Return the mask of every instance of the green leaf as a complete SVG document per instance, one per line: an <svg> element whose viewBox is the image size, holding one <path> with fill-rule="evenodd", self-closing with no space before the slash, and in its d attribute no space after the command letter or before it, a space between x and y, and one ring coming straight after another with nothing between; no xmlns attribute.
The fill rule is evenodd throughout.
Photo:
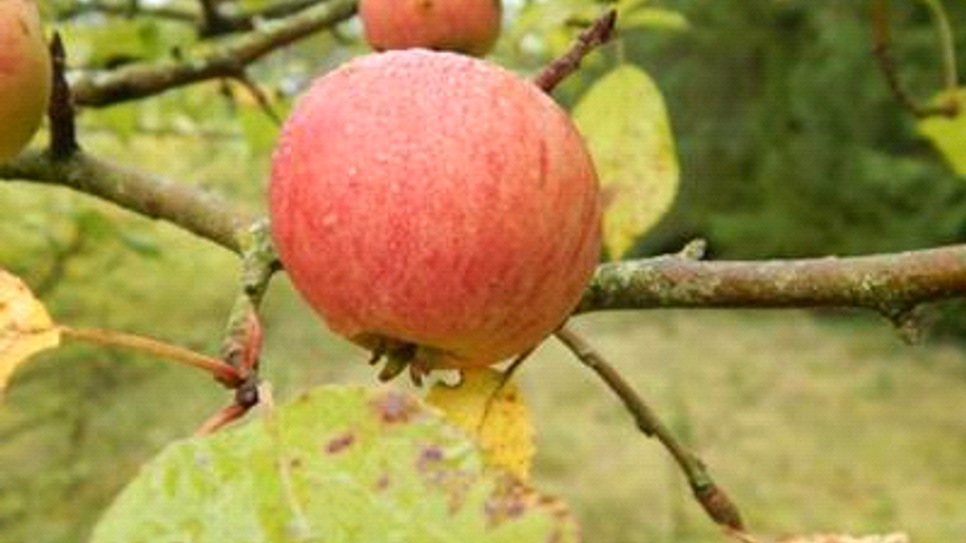
<svg viewBox="0 0 966 543"><path fill-rule="evenodd" d="M641 8L619 13L618 22L619 27L623 29L641 28L661 30L682 31L689 29L689 24L685 16L678 11L659 8Z"/></svg>
<svg viewBox="0 0 966 543"><path fill-rule="evenodd" d="M611 255L617 259L630 249L637 238L655 225L670 207L676 195L679 179L679 168L669 120L661 93L649 76L636 66L625 64L617 67L594 83L575 106L573 116L588 144L600 178L605 204L604 229L604 243Z"/></svg>
<svg viewBox="0 0 966 543"><path fill-rule="evenodd" d="M181 543L355 542L512 542L577 541L576 528L569 514L504 475L484 470L480 453L462 431L445 423L438 414L414 397L393 390L330 386L315 390L251 423L205 437L173 444L142 469L141 473L118 497L95 528L92 543L176 542Z"/></svg>
<svg viewBox="0 0 966 543"><path fill-rule="evenodd" d="M150 235L133 231L121 231L118 236L122 244L129 249L141 256L152 258L160 257L162 252L161 246L156 238Z"/></svg>
<svg viewBox="0 0 966 543"><path fill-rule="evenodd" d="M918 131L932 142L935 147L940 151L954 171L961 175L966 175L966 88L959 88L955 93L943 92L933 102L937 104L954 100L959 104L959 112L955 117L933 116L920 120L917 125Z"/></svg>

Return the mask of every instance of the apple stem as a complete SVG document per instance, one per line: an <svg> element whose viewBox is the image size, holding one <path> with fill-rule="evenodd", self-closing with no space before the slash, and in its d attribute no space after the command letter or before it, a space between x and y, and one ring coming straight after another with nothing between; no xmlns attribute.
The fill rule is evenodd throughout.
<svg viewBox="0 0 966 543"><path fill-rule="evenodd" d="M616 23L617 13L613 8L606 12L581 33L565 54L545 66L534 78L532 82L548 94L566 77L577 70L582 59L594 49L610 40Z"/></svg>
<svg viewBox="0 0 966 543"><path fill-rule="evenodd" d="M683 471L696 498L714 522L729 529L743 531L744 529L740 514L737 508L720 486L715 483L702 460L682 444L661 421L643 399L619 373L578 334L564 325L555 332L556 337L585 365L594 371L621 400L634 418L639 429L647 436L657 438L669 452Z"/></svg>
<svg viewBox="0 0 966 543"><path fill-rule="evenodd" d="M112 347L121 347L153 355L170 361L204 370L210 373L219 381L229 386L238 387L244 380L235 368L219 359L198 353L192 350L144 336L103 329L74 328L61 325L58 330L64 337L91 344Z"/></svg>

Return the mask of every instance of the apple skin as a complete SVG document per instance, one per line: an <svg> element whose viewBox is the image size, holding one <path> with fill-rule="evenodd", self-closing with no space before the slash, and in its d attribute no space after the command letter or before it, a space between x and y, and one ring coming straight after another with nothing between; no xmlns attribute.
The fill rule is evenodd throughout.
<svg viewBox="0 0 966 543"><path fill-rule="evenodd" d="M27 144L39 127L47 108L51 90L52 69L48 50L41 29L37 5L31 0L0 0L0 127L0 161L6 161L18 155Z"/></svg>
<svg viewBox="0 0 966 543"><path fill-rule="evenodd" d="M332 330L369 349L400 354L414 376L436 368L478 367L496 363L535 346L561 324L576 305L600 257L601 204L596 174L586 146L566 112L533 84L500 67L475 58L451 53L414 49L361 56L315 81L286 121L273 156L269 195L273 242L294 286ZM384 379L402 370L385 368Z"/></svg>
<svg viewBox="0 0 966 543"><path fill-rule="evenodd" d="M491 50L500 32L502 19L502 6L500 0L360 0L359 13L367 42L377 51L412 48L423 48L453 51L476 56L484 56Z"/></svg>

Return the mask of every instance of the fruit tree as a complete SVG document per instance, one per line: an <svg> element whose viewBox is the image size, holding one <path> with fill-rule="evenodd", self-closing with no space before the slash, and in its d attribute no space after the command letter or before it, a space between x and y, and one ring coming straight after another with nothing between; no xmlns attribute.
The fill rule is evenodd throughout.
<svg viewBox="0 0 966 543"><path fill-rule="evenodd" d="M74 400L54 416L102 405L122 375L147 380L158 358L201 369L230 391L230 400L195 423L195 437L158 443L156 458L106 442L103 462L131 467L125 488L110 487L110 503L70 535L95 541L578 541L583 514L547 492L531 474L541 420L532 417L517 372L534 372L541 388L555 385L547 367L529 357L545 343L555 343L604 384L642 432L660 442L688 486L714 538L759 542L756 512L725 488L728 477L697 456L685 423L666 423L589 335L570 322L590 313L678 308L848 308L882 315L909 341L922 335L921 307L966 295L966 244L857 255L718 260L715 239L735 230L711 219L692 237L675 209L700 183L683 184L681 155L695 149L699 131L677 140L664 94L654 40L672 54L699 38L716 7L679 2L547 0L160 0L154 1L0 0L0 180L0 285L0 390L12 396L0 410L0 436L32 435L16 392L44 379L27 375L36 359L103 374L95 387L62 377ZM918 123L917 160L927 147L933 166L962 173L962 104L953 21L939 1L911 13L871 0L860 20L880 94L901 127ZM284 386L287 361L268 346L297 341L285 318L313 319L315 334L335 333L318 352L284 351L306 362L295 393ZM904 24L936 28L941 54L896 55ZM770 28L794 32L816 7L764 2ZM762 120L761 140L807 130L812 119L791 99L788 118ZM741 65L756 82L796 54L777 31L775 51ZM0 540L8 502L18 519L40 516L24 492L0 490ZM940 66L942 88L928 101L906 62ZM360 367L385 363L361 384L332 383L333 365ZM177 408L193 396L176 385L160 418L190 417ZM906 541L893 536L806 536L788 541ZM786 79L761 86L785 97L807 78L781 71ZM759 202L763 195L739 185L720 198ZM99 434L78 416L68 443ZM87 463L74 461L56 484L68 489ZM115 352L141 353L130 370L117 370ZM107 302L93 304L83 288L98 281ZM133 426L123 409L109 427ZM648 250L668 238L674 243L659 255ZM867 215L857 203L845 223ZM789 193L818 189L790 182ZM629 438L608 450L635 447ZM730 33L736 43L756 35ZM92 272L85 261L104 259Z"/></svg>

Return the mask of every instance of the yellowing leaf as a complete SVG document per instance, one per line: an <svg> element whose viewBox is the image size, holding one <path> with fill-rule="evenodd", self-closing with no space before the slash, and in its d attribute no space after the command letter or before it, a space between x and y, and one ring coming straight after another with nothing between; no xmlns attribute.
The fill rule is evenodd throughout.
<svg viewBox="0 0 966 543"><path fill-rule="evenodd" d="M534 451L532 427L527 407L523 401L519 390L511 381L499 388L503 374L492 368L464 369L462 381L457 387L438 383L433 386L426 397L428 403L442 410L447 420L463 429L477 440L487 464L505 469L522 481L528 481Z"/></svg>
<svg viewBox="0 0 966 543"><path fill-rule="evenodd" d="M626 64L617 67L593 84L574 108L573 116L588 144L600 178L605 204L604 229L604 243L613 257L618 258L630 249L638 237L655 225L670 207L677 192L679 169L669 121L661 93L649 76L636 66Z"/></svg>
<svg viewBox="0 0 966 543"><path fill-rule="evenodd" d="M17 367L35 353L59 345L60 334L43 305L37 300L26 286L19 278L0 269L0 392L4 389L10 376Z"/></svg>
<svg viewBox="0 0 966 543"><path fill-rule="evenodd" d="M580 529L563 502L535 492L504 473L487 470L477 446L416 397L388 388L325 386L308 392L272 411L270 418L233 426L214 434L171 443L120 493L93 530L90 543L190 542L194 543L445 542L498 543L577 543Z"/></svg>
<svg viewBox="0 0 966 543"><path fill-rule="evenodd" d="M957 100L960 110L957 116L950 118L939 115L928 117L919 121L917 127L919 132L931 141L936 148L940 151L953 169L960 175L966 175L966 88L960 88L955 93L943 92L933 102L937 104L948 103L949 100Z"/></svg>

